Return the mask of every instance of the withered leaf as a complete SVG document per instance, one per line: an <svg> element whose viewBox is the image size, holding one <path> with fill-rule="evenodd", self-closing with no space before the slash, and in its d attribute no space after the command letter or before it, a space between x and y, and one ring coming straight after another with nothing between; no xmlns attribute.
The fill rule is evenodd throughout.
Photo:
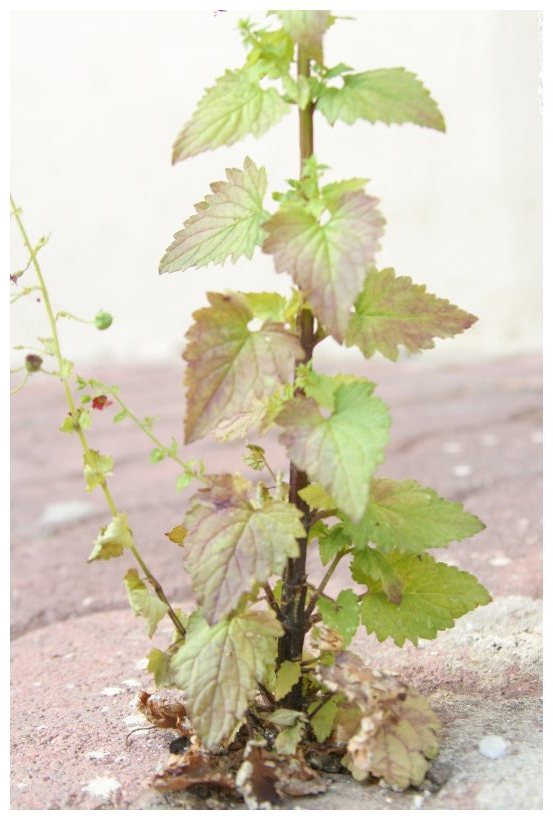
<svg viewBox="0 0 553 820"><path fill-rule="evenodd" d="M151 724L160 728L176 729L182 734L188 733L189 728L183 695L172 690L167 692L159 691L152 694L142 690L138 695L137 708Z"/></svg>
<svg viewBox="0 0 553 820"><path fill-rule="evenodd" d="M173 791L184 790L200 786L211 788L222 789L229 792L236 792L232 767L234 759L231 755L218 756L207 753L195 747L191 747L182 755L172 755L168 765L162 773L155 776L152 784L154 788L160 791Z"/></svg>
<svg viewBox="0 0 553 820"><path fill-rule="evenodd" d="M327 786L317 773L306 764L304 760L297 756L285 756L267 752L265 741L248 741L244 755L244 761L236 776L236 786L243 797L249 809L270 809L279 803L287 796L296 797L320 793L326 790Z"/></svg>

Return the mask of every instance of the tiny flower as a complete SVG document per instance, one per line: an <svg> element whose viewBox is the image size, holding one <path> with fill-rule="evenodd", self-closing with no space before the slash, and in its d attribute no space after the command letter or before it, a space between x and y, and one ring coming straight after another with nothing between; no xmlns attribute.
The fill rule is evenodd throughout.
<svg viewBox="0 0 553 820"><path fill-rule="evenodd" d="M26 356L25 363L26 368L29 373L33 373L39 371L43 363L43 359L39 356L35 354L30 354Z"/></svg>
<svg viewBox="0 0 553 820"><path fill-rule="evenodd" d="M100 395L95 397L92 401L92 407L97 410L103 410L104 407L112 405L114 403L105 395Z"/></svg>

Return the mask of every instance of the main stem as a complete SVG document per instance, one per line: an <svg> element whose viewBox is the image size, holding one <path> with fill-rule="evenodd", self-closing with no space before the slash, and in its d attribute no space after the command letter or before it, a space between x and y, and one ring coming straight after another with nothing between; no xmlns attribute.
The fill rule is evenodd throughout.
<svg viewBox="0 0 553 820"><path fill-rule="evenodd" d="M301 661L307 624L306 609L306 567L307 537L298 540L299 548L299 557L288 560L283 582L281 607L285 633L279 640L278 653L278 661L279 665L286 661ZM313 315L309 309L302 309L296 318L296 324L303 350L303 358L296 362L295 368L311 360L315 343ZM304 162L313 154L313 117L314 107L311 102L305 109L299 111L300 170L301 177ZM289 484L289 502L295 505L302 513L302 522L307 533L309 509L298 493L309 484L306 474L291 462ZM287 708L301 711L303 704L301 679L283 700L282 704ZM298 46L297 69L298 77L310 77L310 61L301 45Z"/></svg>

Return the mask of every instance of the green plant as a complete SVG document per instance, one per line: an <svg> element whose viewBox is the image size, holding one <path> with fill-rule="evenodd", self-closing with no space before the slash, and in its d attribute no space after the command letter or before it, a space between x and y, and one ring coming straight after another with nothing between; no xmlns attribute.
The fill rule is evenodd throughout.
<svg viewBox="0 0 553 820"><path fill-rule="evenodd" d="M129 570L124 579L132 609L146 618L151 638L161 617L171 616L176 630L170 647L150 651L149 666L157 685L182 691L181 706L144 697L141 705L152 721L192 727L199 742L155 781L159 788L186 788L206 782L238 790L252 807L273 803L300 783L304 794L324 787L306 762L317 743L339 758L357 779L375 776L396 787L420 784L437 749L438 720L423 697L395 678L367 668L348 647L359 626L398 645L434 637L463 614L489 601L489 595L472 575L435 560L427 551L476 534L484 526L476 517L413 480L395 481L373 475L383 459L390 423L388 409L369 380L347 375L326 376L313 368L313 349L328 336L371 357L376 351L395 362L401 346L413 354L434 346L434 338L450 337L470 327L476 318L390 269L380 270L373 265L385 223L374 197L365 194L366 178L321 182L326 168L314 156L314 119L416 124L441 131L446 129L439 108L416 76L401 68L356 72L344 64L325 66L322 45L325 32L337 20L327 11L278 11L265 28L242 20L240 29L248 54L243 68L227 72L205 94L174 144L175 163L251 134L259 137L294 106L299 110L300 172L285 192L273 194L277 209L266 211L267 173L247 156L241 169L229 168L174 237L160 264L162 274L252 256L257 246L274 257L276 271L289 273L295 285L290 295L228 291L208 294L209 306L197 311L187 335L185 443L213 434L221 440L246 439L245 464L271 477L254 483L236 474L210 475L202 463L182 460L175 439L167 446L153 433L153 420L136 417L113 386L77 377L78 401L71 390L72 366L62 355L55 323L68 313L54 315L36 256L13 200L12 208L34 267L53 332L36 355L26 356L26 377L43 368L42 355L54 356L70 409L61 430L77 434L83 448L86 489L102 488L113 518L99 535L89 560L113 559L130 549L140 570ZM179 464L178 490L195 480L203 486L190 498L183 520L166 535L179 546L196 595L197 610L184 614L172 606L138 551L126 515L117 507L107 484L113 461L88 445L89 406L100 408L110 401L119 405L115 421L127 418L139 425L154 443L153 462L169 456ZM291 464L288 480L270 466L263 446L247 438L276 427ZM346 560L359 592L347 587L334 600L325 590L337 566ZM306 577L306 555L318 545L323 577L316 585ZM221 747L229 749L225 773L216 758ZM111 324L103 312L95 323L100 330Z"/></svg>

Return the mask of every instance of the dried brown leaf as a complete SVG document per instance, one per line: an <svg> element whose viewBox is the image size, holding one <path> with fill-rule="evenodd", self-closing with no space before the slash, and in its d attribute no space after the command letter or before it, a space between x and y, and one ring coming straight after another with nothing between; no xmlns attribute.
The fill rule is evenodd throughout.
<svg viewBox="0 0 553 820"><path fill-rule="evenodd" d="M227 755L221 756L213 755L196 748L190 748L182 755L172 755L167 766L163 772L155 776L152 784L155 789L166 792L171 791L186 790L191 788L202 787L208 790L217 789L222 789L236 794L234 779L234 771L236 764L235 756Z"/></svg>
<svg viewBox="0 0 553 820"><path fill-rule="evenodd" d="M137 707L150 723L159 728L175 729L182 734L186 734L190 728L188 723L184 700L181 694L173 691L165 692L161 691L151 694L145 691L141 691L138 696Z"/></svg>

